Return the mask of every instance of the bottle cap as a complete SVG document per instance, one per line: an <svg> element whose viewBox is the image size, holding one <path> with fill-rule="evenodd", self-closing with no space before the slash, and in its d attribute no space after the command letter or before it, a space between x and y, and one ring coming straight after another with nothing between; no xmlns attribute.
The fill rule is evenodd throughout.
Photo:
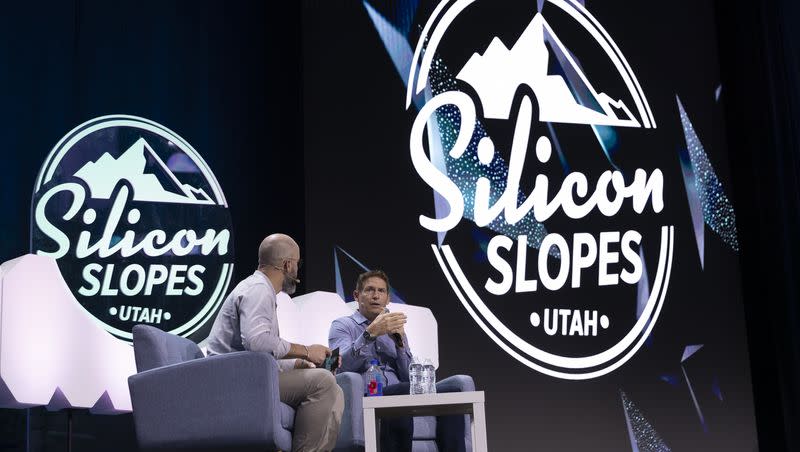
<svg viewBox="0 0 800 452"><path fill-rule="evenodd" d="M376 359L372 359L370 362L371 365L376 365L376 367L379 363L380 362Z"/></svg>

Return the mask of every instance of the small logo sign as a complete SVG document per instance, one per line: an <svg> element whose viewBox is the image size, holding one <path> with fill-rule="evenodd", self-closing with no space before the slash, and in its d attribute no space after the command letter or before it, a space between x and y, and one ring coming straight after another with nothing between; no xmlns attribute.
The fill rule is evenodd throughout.
<svg viewBox="0 0 800 452"><path fill-rule="evenodd" d="M209 321L226 294L233 269L233 241L230 215L222 189L207 164L189 143L167 128L147 119L124 115L113 115L96 118L78 126L61 139L46 159L37 178L32 201L31 252L56 259L64 279L80 305L107 331L122 340L132 341L131 329L134 324L145 323L181 336L189 336Z"/></svg>
<svg viewBox="0 0 800 452"><path fill-rule="evenodd" d="M460 0L439 3L424 27L411 64L405 108L418 108L410 133L410 157L417 174L434 192L435 215L420 214L419 225L438 235L432 247L437 262L459 300L481 329L507 353L532 369L554 377L574 380L595 378L619 368L640 349L654 327L663 306L670 276L675 228L663 219L664 176L645 152L657 124L642 89L626 59L608 33L583 5L573 0L541 0L519 11L495 2ZM580 52L566 46L556 29L571 29L570 41ZM647 255L656 273L646 274ZM620 162L614 158L615 151L624 157Z"/></svg>

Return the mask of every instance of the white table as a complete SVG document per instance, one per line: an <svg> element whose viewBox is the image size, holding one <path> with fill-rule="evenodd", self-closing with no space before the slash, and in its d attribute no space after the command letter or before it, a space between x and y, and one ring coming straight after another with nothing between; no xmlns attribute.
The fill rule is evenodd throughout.
<svg viewBox="0 0 800 452"><path fill-rule="evenodd" d="M433 394L385 396L373 397L364 397L363 402L365 441L366 452L378 452L378 425L376 418L395 416L436 416L462 414L469 414L471 419L472 446L474 452L487 452L487 440L485 423L484 396L484 391L474 391Z"/></svg>

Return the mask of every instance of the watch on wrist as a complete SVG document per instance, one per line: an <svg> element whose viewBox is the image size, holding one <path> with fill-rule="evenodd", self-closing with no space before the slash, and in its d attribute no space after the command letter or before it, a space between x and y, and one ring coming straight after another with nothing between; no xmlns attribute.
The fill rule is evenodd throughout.
<svg viewBox="0 0 800 452"><path fill-rule="evenodd" d="M362 335L365 340L368 341L372 342L373 341L377 338L375 337L373 337L369 332L365 330Z"/></svg>

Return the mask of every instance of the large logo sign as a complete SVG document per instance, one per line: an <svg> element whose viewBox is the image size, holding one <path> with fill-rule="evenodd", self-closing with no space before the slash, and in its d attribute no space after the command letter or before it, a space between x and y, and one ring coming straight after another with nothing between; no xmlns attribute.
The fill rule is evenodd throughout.
<svg viewBox="0 0 800 452"><path fill-rule="evenodd" d="M31 252L56 259L63 277L80 305L110 333L123 340L132 340L131 329L134 324L147 323L179 335L188 336L208 322L225 295L233 268L233 243L230 214L221 187L206 163L188 142L160 124L134 116L114 115L93 119L73 129L55 146L42 166L35 185L32 204Z"/></svg>
<svg viewBox="0 0 800 452"><path fill-rule="evenodd" d="M591 379L614 371L634 356L651 334L664 304L671 270L674 230L660 215L664 209L664 173L647 158L647 142L654 140L655 119L633 70L606 30L579 2L572 0L540 0L521 12L487 1L461 0L440 2L425 25L415 51L408 80L406 107L419 109L410 132L410 159L421 180L433 189L435 215L420 214L419 225L437 234L437 243L432 246L436 260L459 300L484 332L506 352L525 365L550 376L567 379ZM505 23L502 30L488 28L484 23ZM569 45L561 39L560 30L569 36Z"/></svg>

